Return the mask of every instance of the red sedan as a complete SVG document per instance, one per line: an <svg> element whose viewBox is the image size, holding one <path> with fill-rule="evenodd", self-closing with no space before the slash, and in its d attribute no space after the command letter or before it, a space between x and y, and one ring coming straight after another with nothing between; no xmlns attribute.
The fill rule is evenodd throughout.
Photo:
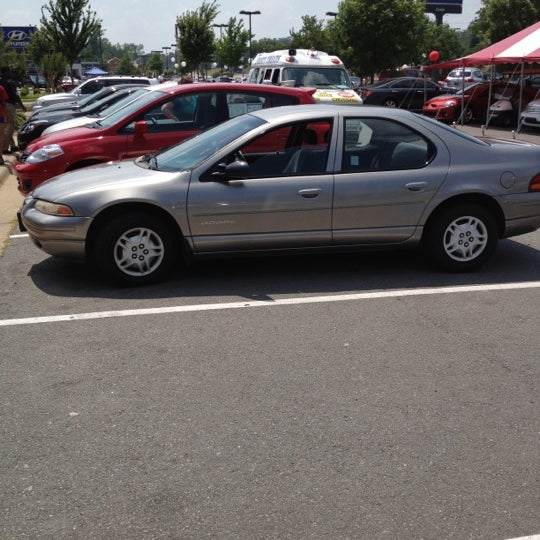
<svg viewBox="0 0 540 540"><path fill-rule="evenodd" d="M493 103L496 99L496 95L499 91L513 87L518 94L520 90L518 85L504 81L498 81L491 84L491 91L490 88L490 82L486 82L473 84L460 91L455 94L444 95L435 97L429 100L423 105L422 114L444 122L454 122L461 123L462 118L464 123L468 123L474 120L485 122L487 116L489 105ZM528 101L524 95L524 100Z"/></svg>
<svg viewBox="0 0 540 540"><path fill-rule="evenodd" d="M19 189L25 195L44 181L65 172L100 163L133 158L171 146L211 126L244 113L264 108L311 103L316 103L313 88L298 88L252 84L207 83L175 85L177 84L157 85L150 91L112 114L86 126L62 130L40 137L28 145L15 166Z"/></svg>

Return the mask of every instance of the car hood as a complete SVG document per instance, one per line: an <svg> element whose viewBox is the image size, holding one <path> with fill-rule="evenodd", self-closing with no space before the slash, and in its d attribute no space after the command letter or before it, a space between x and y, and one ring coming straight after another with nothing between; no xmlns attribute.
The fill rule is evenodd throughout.
<svg viewBox="0 0 540 540"><path fill-rule="evenodd" d="M449 93L447 94L442 94L438 96L432 98L427 101L427 103L433 103L444 102L451 98L454 99L459 100L462 98L453 94Z"/></svg>
<svg viewBox="0 0 540 540"><path fill-rule="evenodd" d="M25 151L30 154L46 145L55 144L61 144L68 141L71 142L75 140L89 138L95 136L100 130L92 129L82 126L70 129L68 136L63 130L41 136L41 137L27 147ZM85 122L87 125L89 122Z"/></svg>
<svg viewBox="0 0 540 540"><path fill-rule="evenodd" d="M44 131L42 135L48 135L66 129L70 129L78 127L85 126L96 121L96 117L90 116L79 116L77 117L62 121L50 126ZM70 134L72 133L70 130Z"/></svg>
<svg viewBox="0 0 540 540"><path fill-rule="evenodd" d="M189 178L190 172L178 173L163 172L149 169L137 165L131 160L122 160L88 167L57 176L39 185L32 193L33 197L53 202L58 201L67 204L78 200L83 193L95 195L101 194L101 198L131 200L140 199L137 195L145 193L149 189L161 183L167 182L184 174ZM105 193L112 195L105 197Z"/></svg>

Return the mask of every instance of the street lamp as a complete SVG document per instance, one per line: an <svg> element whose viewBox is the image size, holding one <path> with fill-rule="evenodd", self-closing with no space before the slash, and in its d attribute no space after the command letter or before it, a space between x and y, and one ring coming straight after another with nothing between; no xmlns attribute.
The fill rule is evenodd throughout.
<svg viewBox="0 0 540 540"><path fill-rule="evenodd" d="M229 25L227 24L212 24L213 27L218 28L219 28L220 34L220 43L222 40L222 34L223 28L228 28ZM223 74L223 67L220 59L218 59L218 63L221 69L221 74Z"/></svg>
<svg viewBox="0 0 540 540"><path fill-rule="evenodd" d="M262 13L258 10L254 11L241 10L239 13L244 15L248 15L249 21L249 63L251 63L252 55L252 28L251 19L252 15L258 15Z"/></svg>
<svg viewBox="0 0 540 540"><path fill-rule="evenodd" d="M163 46L162 48L165 52L165 72L169 71L168 70L168 63L169 61L168 52L166 52L172 48L168 46Z"/></svg>
<svg viewBox="0 0 540 540"><path fill-rule="evenodd" d="M331 11L327 11L325 15L328 16L335 17L333 18L337 17L338 13L336 12Z"/></svg>
<svg viewBox="0 0 540 540"><path fill-rule="evenodd" d="M228 28L229 25L227 24L212 24L213 27L221 29L220 30L220 40L222 40L222 32L223 28Z"/></svg>

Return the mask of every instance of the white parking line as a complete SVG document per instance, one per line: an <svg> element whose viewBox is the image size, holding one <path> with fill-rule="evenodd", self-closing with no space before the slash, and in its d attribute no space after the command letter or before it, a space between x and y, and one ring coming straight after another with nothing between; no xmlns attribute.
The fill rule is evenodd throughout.
<svg viewBox="0 0 540 540"><path fill-rule="evenodd" d="M458 293L462 293L524 289L540 288L540 281L517 283L429 288L396 290L352 294L286 298L273 300L257 301L246 301L223 303L184 305L128 310L121 310L68 314L62 315L0 320L0 326L12 326L97 319L146 315L159 315L164 314L221 310L307 304L390 298Z"/></svg>
<svg viewBox="0 0 540 540"><path fill-rule="evenodd" d="M534 535L521 537L517 538L509 539L507 540L540 540L540 534L536 535Z"/></svg>

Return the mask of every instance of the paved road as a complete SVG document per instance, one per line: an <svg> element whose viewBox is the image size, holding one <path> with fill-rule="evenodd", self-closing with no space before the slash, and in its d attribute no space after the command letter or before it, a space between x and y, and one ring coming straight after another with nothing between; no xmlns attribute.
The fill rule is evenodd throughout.
<svg viewBox="0 0 540 540"><path fill-rule="evenodd" d="M14 235L0 260L0 407L2 411L0 431L0 537L8 539L197 540L204 538L251 540L440 539L502 540L540 533L538 471L539 375L540 232L501 242L493 260L479 273L455 276L430 271L419 258L402 254L352 255L202 263L162 284L137 289L108 287L84 265L45 256L24 236ZM2 186L1 201L18 194L10 176ZM6 220L12 223L14 211L6 210Z"/></svg>

